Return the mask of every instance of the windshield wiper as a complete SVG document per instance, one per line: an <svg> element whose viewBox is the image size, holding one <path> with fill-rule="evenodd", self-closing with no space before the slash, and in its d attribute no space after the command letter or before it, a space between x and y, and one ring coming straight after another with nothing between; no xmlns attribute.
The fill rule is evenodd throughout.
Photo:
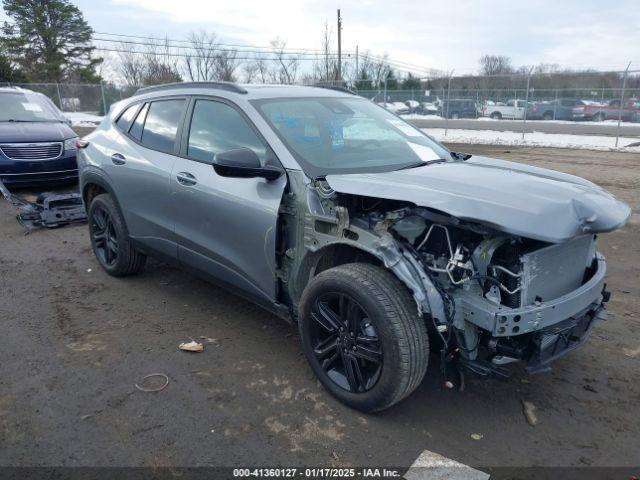
<svg viewBox="0 0 640 480"><path fill-rule="evenodd" d="M423 161L410 164L399 168L398 170L402 170L416 168L433 164L440 163L446 163L446 160L442 159L435 159L433 160Z"/></svg>

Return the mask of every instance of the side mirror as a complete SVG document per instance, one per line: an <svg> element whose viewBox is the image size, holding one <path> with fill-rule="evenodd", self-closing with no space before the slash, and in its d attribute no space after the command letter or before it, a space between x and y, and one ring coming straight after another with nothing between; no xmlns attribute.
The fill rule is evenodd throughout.
<svg viewBox="0 0 640 480"><path fill-rule="evenodd" d="M260 177L269 180L274 180L280 177L284 172L278 167L271 165L262 166L258 156L254 151L248 148L239 148L215 154L213 160L213 167L217 174L224 177L249 178L253 178Z"/></svg>

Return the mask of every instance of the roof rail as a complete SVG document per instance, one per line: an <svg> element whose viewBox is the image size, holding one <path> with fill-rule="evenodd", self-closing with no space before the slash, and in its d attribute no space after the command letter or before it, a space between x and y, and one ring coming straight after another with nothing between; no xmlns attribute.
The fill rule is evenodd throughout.
<svg viewBox="0 0 640 480"><path fill-rule="evenodd" d="M210 88L224 90L231 92L243 94L248 93L247 90L232 82L177 82L173 83L169 83L139 88L134 95L136 95L159 91L176 88Z"/></svg>
<svg viewBox="0 0 640 480"><path fill-rule="evenodd" d="M344 93L348 93L353 95L357 95L357 93L353 90L345 86L333 85L324 85L316 84L315 87L328 89L342 92Z"/></svg>

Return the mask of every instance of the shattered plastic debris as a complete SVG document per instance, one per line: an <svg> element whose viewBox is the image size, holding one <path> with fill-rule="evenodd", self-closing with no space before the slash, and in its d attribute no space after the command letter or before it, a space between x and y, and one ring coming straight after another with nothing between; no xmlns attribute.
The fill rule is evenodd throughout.
<svg viewBox="0 0 640 480"><path fill-rule="evenodd" d="M181 350L193 352L202 352L204 349L204 345L201 343L194 341L190 341L192 342L183 343L179 344L178 348Z"/></svg>
<svg viewBox="0 0 640 480"><path fill-rule="evenodd" d="M537 416L535 412L536 411L536 407L533 403L528 401L522 400L523 412L526 419L530 426L535 426L538 424L538 420Z"/></svg>

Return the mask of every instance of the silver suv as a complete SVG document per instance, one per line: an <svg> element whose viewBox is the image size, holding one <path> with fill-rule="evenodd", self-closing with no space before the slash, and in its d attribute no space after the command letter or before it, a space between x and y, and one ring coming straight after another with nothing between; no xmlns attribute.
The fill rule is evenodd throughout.
<svg viewBox="0 0 640 480"><path fill-rule="evenodd" d="M510 363L521 362L532 372L547 369L550 362L584 342L609 296L604 284L605 260L596 250L595 234L623 227L631 209L595 184L574 176L520 164L451 152L420 131L372 102L345 92L309 87L245 86L223 83L192 83L145 88L113 107L98 129L87 137L79 154L80 183L89 218L91 245L101 266L113 276L136 274L149 254L189 268L280 315L297 322L305 355L322 384L342 402L365 411L383 410L409 395L424 379L431 345L448 386L455 385L459 372L468 371L487 377L508 378Z"/></svg>

